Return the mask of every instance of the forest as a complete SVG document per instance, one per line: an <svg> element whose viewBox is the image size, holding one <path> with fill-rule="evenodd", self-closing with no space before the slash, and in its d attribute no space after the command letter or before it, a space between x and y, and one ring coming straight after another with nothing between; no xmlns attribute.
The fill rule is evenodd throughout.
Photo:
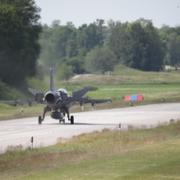
<svg viewBox="0 0 180 180"><path fill-rule="evenodd" d="M75 74L92 73L103 74L107 72L111 72L117 65L121 64L144 71L163 71L166 64L178 69L180 63L180 27L170 27L165 25L160 28L155 27L151 20L143 19L139 19L133 22L123 22L110 20L106 22L104 19L98 19L91 23L82 25L77 28L72 22L68 22L66 25L62 25L60 20L54 20L51 25L40 24L40 10L36 5L34 0L16 0L12 2L11 0L0 0L0 81L9 85L15 86L25 83L27 78L37 75L43 77L49 66L54 65L58 74L58 78L66 80Z"/></svg>
<svg viewBox="0 0 180 180"><path fill-rule="evenodd" d="M180 27L174 27L164 26L160 28L156 28L150 20L140 19L134 22L128 22L124 23L111 20L107 22L101 19L97 19L96 21L89 24L84 24L78 28L74 26L72 22L70 22L65 25L61 25L60 21L57 20L53 22L51 26L43 25L42 32L40 38L41 54L40 52L39 63L44 66L48 66L55 63L60 72L64 71L62 78L69 78L72 74L91 73L104 73L108 71L112 71L117 64L123 64L129 67L145 71L162 71L165 65L170 65L178 68L180 61Z"/></svg>

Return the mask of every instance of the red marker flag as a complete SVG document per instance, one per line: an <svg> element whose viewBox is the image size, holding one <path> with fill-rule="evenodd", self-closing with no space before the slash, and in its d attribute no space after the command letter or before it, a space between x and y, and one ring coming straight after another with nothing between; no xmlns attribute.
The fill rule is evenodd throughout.
<svg viewBox="0 0 180 180"><path fill-rule="evenodd" d="M126 101L131 101L131 97L128 95L127 95L123 97L123 100Z"/></svg>
<svg viewBox="0 0 180 180"><path fill-rule="evenodd" d="M138 101L139 102L144 100L144 99L143 95L139 94L134 94L136 95L129 95L123 96L123 100L127 102L134 102Z"/></svg>
<svg viewBox="0 0 180 180"><path fill-rule="evenodd" d="M137 96L137 101L143 101L144 99L143 95L139 94Z"/></svg>

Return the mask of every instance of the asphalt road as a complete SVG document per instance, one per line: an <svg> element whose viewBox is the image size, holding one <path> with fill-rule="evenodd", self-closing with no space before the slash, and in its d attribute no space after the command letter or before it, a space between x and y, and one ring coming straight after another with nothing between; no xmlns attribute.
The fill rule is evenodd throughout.
<svg viewBox="0 0 180 180"><path fill-rule="evenodd" d="M76 113L73 114L75 119L75 125L65 124L59 124L59 122L47 116L42 125L38 125L37 117L31 118L18 119L6 121L0 121L0 152L4 152L8 148L15 146L21 145L24 147L31 147L31 138L33 135L34 141L33 146L36 147L49 145L54 144L61 138L70 138L77 135L103 129L105 128L118 129L119 125L121 125L121 130L126 129L131 126L139 128L147 128L156 126L160 124L169 122L172 119L176 120L180 119L180 103L171 103L167 104L160 104L141 106L132 107L115 109L95 111Z"/></svg>

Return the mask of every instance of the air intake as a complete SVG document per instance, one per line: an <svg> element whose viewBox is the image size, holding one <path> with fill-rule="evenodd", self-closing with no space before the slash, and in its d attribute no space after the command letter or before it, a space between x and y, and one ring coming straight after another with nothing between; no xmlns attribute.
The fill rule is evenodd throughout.
<svg viewBox="0 0 180 180"><path fill-rule="evenodd" d="M56 100L56 98L54 94L52 93L47 93L45 96L45 101L46 99L47 103L52 104L54 104Z"/></svg>

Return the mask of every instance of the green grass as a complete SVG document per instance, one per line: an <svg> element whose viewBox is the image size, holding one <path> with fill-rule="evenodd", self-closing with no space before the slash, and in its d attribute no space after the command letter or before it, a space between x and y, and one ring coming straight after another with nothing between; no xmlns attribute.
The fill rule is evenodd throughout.
<svg viewBox="0 0 180 180"><path fill-rule="evenodd" d="M176 83L172 84L126 84L115 86L116 85L112 85L106 86L108 85L101 86L95 91L90 92L86 95L92 98L109 99L109 98L113 100L113 102L111 103L100 104L96 106L96 109L106 109L120 107L129 106L129 103L123 101L122 98L124 95L141 93L144 97L144 101L135 103L135 105L147 104L152 103L176 102L180 101L180 84ZM0 120L10 119L17 118L33 116L37 116L41 114L43 110L43 105L33 105L32 107L26 106L17 106L17 107L6 105L0 105ZM81 111L81 110L80 106L76 106L71 109L71 112L77 111ZM86 105L84 110L89 110L91 109L91 105ZM71 90L71 87L69 87L69 90ZM78 90L78 87L74 87L75 89L77 88Z"/></svg>
<svg viewBox="0 0 180 180"><path fill-rule="evenodd" d="M109 98L113 100L113 102L111 103L100 104L96 106L96 109L106 109L120 107L129 106L129 103L123 101L122 98L125 95L141 93L144 97L144 101L135 103L135 105L147 104L152 103L176 102L180 102L180 83L172 83L170 84L133 84L111 85L100 85L96 91L94 91L90 92L86 95L92 98L103 99L109 99ZM43 105L33 105L32 107L26 106L19 106L15 107L6 105L0 105L0 120L18 118L32 116L36 116L41 114L43 110ZM71 86L73 85L67 87L70 91L81 88L78 86ZM71 112L77 111L81 111L81 110L80 106L76 106L71 109ZM85 110L87 110L91 109L91 105L86 105Z"/></svg>
<svg viewBox="0 0 180 180"><path fill-rule="evenodd" d="M70 87L70 90L81 86L91 85L99 88L98 90L93 92L88 93L88 96L98 98L111 98L113 101L113 105L101 106L109 108L114 107L126 106L129 104L123 102L121 98L125 95L141 93L144 97L144 103L135 103L138 104L161 103L164 102L180 102L180 71L164 72L145 72L126 67L122 65L120 65L115 68L114 72L109 75L80 75L73 78L67 82L63 82L65 86Z"/></svg>
<svg viewBox="0 0 180 180"><path fill-rule="evenodd" d="M107 180L112 179L161 179L180 179L180 122L165 126L161 126L155 129L143 130L131 130L127 132L113 131L104 130L102 133L95 132L90 134L84 134L67 141L62 139L59 144L50 147L31 150L21 150L9 151L3 155L0 155L0 179L48 179L71 179L76 180L103 179ZM57 87L65 87L71 91L79 88L85 85L90 85L97 86L99 90L88 93L88 96L98 98L112 98L114 103L106 105L100 105L96 108L110 108L128 105L122 101L122 96L129 94L142 93L145 99L144 103L175 102L180 100L180 76L179 72L148 73L125 68L122 65L115 70L114 75L109 75L103 76L99 75L95 75L85 78L82 76L68 82L56 82ZM37 115L42 112L42 106L37 105L32 107L22 106L24 107L14 107L6 105L0 105L0 119L8 119L10 118ZM47 88L47 77L45 83L34 79L29 81L32 86L42 90ZM74 108L73 111L79 110L78 108Z"/></svg>
<svg viewBox="0 0 180 180"><path fill-rule="evenodd" d="M42 114L43 109L43 105L33 105L32 107L26 106L28 105L21 106L17 106L17 107L9 105L1 104L0 105L0 120L3 120L12 119L26 117L38 116L38 115Z"/></svg>
<svg viewBox="0 0 180 180"><path fill-rule="evenodd" d="M141 93L144 97L144 101L140 103L134 103L138 105L141 104L157 103L172 102L180 102L180 72L176 71L172 72L145 72L129 68L122 65L120 65L115 68L114 72L110 75L80 75L68 81L61 81L56 79L55 83L57 88L66 88L70 92L75 90L80 89L84 86L94 86L98 88L96 91L90 92L86 95L92 98L109 98L113 100L112 104L107 104L97 105L96 108L100 109L129 106L129 103L123 102L122 97L125 95ZM31 107L24 106L22 107L12 107L5 105L0 105L0 120L24 117L32 116L36 116L42 113L43 106L38 105ZM43 81L35 78L32 78L27 81L28 86L45 92L48 90L48 85L49 77L45 77ZM4 84L0 84L0 88L6 92L3 97L10 97L7 99L14 99L16 95L19 100L20 95L17 95L18 93L16 89L8 90ZM80 107L73 107L72 112L76 111L80 111ZM90 105L85 107L86 111L87 110L91 109ZM21 92L20 94L23 96Z"/></svg>
<svg viewBox="0 0 180 180"><path fill-rule="evenodd" d="M132 84L165 84L176 83L180 83L180 71L162 72L147 72L129 68L123 65L120 65L116 66L115 70L109 74L103 74L105 75L97 74L77 75L68 81L69 84L80 85L85 85L89 84L94 85L113 85Z"/></svg>
<svg viewBox="0 0 180 180"><path fill-rule="evenodd" d="M180 99L180 84L135 84L129 85L131 84L127 85L114 86L104 87L106 86L99 88L97 91L93 92L92 92L89 94L93 97L100 98L110 98L114 100L118 101L122 103L122 98L124 95L135 94L142 94L144 97L144 102L147 103L155 103L164 102L179 101Z"/></svg>
<svg viewBox="0 0 180 180"><path fill-rule="evenodd" d="M3 155L0 155L0 179L71 179L75 180L106 179L180 179L180 170L179 172L180 164L180 122L169 124L154 129L142 130L134 130L132 129L126 132L104 130L102 133L96 132L89 134L85 134L75 137L68 141L62 141L58 144L50 147L24 151L20 150L14 151L10 151Z"/></svg>

